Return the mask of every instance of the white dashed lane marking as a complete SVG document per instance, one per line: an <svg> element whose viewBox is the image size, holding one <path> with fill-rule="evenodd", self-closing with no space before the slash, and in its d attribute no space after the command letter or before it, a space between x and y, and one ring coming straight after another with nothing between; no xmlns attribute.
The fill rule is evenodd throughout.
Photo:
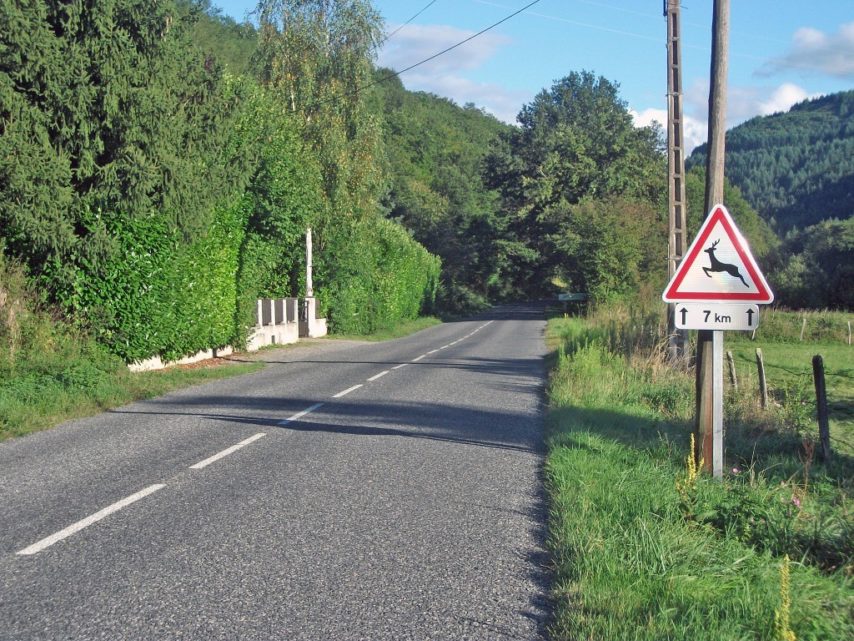
<svg viewBox="0 0 854 641"><path fill-rule="evenodd" d="M201 469L236 451L265 436L265 433L258 433L210 457L191 466L190 469Z"/></svg>
<svg viewBox="0 0 854 641"><path fill-rule="evenodd" d="M146 488L117 502L112 504L93 514L17 552L18 555L33 555L91 525L145 497L163 488L166 484L156 484Z"/></svg>

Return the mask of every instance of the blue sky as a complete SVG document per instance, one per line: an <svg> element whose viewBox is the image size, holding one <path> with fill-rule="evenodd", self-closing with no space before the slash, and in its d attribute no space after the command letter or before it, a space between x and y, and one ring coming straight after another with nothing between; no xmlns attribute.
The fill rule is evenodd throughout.
<svg viewBox="0 0 854 641"><path fill-rule="evenodd" d="M665 25L662 0L541 0L538 4L469 43L402 76L405 87L446 96L461 104L472 102L508 122L513 122L520 108L538 92L573 71L590 70L620 84L622 96L640 123L666 118L666 88ZM805 98L854 88L854 2L850 0L731 0L728 123L731 127L753 116L783 111ZM527 4L531 0L439 0L387 41L379 55L378 64L399 70L458 42ZM711 30L712 0L683 0L683 76L686 142L692 146L705 140ZM373 4L385 18L389 33L427 5L429 0L373 0ZM255 0L213 0L225 13L241 21L254 6Z"/></svg>

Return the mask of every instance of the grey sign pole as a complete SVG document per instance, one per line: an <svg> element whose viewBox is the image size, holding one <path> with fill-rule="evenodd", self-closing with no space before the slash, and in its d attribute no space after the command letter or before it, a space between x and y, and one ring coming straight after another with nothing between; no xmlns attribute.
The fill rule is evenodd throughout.
<svg viewBox="0 0 854 641"><path fill-rule="evenodd" d="M723 394L724 390L723 383L723 331L713 331L713 405L712 409L713 429L713 442L712 473L715 478L722 478L723 472Z"/></svg>

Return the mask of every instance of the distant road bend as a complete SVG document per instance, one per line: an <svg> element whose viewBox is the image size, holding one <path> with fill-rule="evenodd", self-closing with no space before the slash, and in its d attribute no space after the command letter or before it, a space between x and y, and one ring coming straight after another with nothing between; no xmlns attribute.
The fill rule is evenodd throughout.
<svg viewBox="0 0 854 641"><path fill-rule="evenodd" d="M548 613L543 542L545 518L541 492L544 317L541 306L502 306L476 319L444 324L403 339L378 344L332 341L263 353L270 366L253 374L194 387L0 444L0 640L54 639L333 640L541 639Z"/></svg>

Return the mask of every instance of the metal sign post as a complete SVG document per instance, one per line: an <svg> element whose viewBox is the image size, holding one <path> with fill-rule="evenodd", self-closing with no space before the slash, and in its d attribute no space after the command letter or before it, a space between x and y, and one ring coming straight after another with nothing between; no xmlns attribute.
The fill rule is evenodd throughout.
<svg viewBox="0 0 854 641"><path fill-rule="evenodd" d="M675 303L675 324L677 328L697 330L711 334L711 349L703 358L698 357L698 379L712 383L702 389L697 385L697 422L705 427L699 457L704 459L706 468L717 478L722 478L724 453L723 440L723 330L752 331L759 323L759 305L773 302L773 294L750 251L748 243L723 205L715 205L706 218L684 259L666 287L662 297L665 302Z"/></svg>
<svg viewBox="0 0 854 641"><path fill-rule="evenodd" d="M723 331L715 330L713 334L713 395L712 406L713 440L712 473L715 478L722 478L723 470L723 391Z"/></svg>

